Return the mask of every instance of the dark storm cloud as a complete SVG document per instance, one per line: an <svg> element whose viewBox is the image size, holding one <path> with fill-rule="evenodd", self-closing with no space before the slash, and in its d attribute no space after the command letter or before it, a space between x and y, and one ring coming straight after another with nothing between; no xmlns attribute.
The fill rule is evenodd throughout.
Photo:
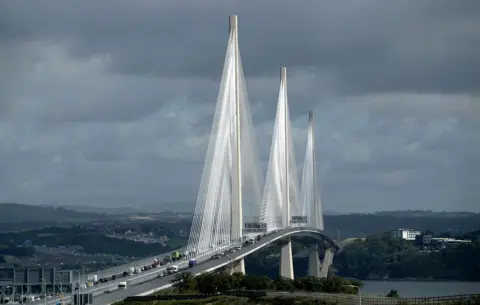
<svg viewBox="0 0 480 305"><path fill-rule="evenodd" d="M478 88L480 81L480 1L397 1L276 1L121 1L77 1L0 1L0 195L0 200L40 203L115 205L157 206L169 209L170 202L189 202L184 209L192 209L196 196L224 60L228 33L227 15L239 14L240 46L262 163L266 167L275 113L280 65L288 66L290 107L298 161L303 160L307 110L315 109L318 153L324 203L327 210L352 211L405 208L458 209L478 210L479 191L480 115Z"/></svg>
<svg viewBox="0 0 480 305"><path fill-rule="evenodd" d="M480 46L480 29L478 22L480 2L473 0L459 2L445 1L399 1L388 3L377 1L349 1L336 2L306 1L301 4L285 1L266 1L258 2L204 1L200 3L171 1L151 2L104 1L94 3L46 1L31 3L2 2L1 18L4 24L0 36L11 41L30 39L60 39L73 41L75 54L87 57L99 53L110 53L116 62L112 69L123 73L186 76L219 77L225 44L227 15L234 12L240 15L241 44L246 74L250 76L275 75L282 63L290 67L305 68L326 72L338 82L336 90L349 93L405 90L431 92L466 92L478 91L480 60L476 53Z"/></svg>

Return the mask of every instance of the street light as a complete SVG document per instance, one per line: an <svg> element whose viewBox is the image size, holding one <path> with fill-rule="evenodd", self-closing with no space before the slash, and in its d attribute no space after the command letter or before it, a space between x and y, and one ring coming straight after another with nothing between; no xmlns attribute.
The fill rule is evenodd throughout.
<svg viewBox="0 0 480 305"><path fill-rule="evenodd" d="M359 300L359 305L363 304L362 303L362 298L361 289L360 287L355 285L349 284L350 285L345 285L345 287L357 288L356 289L358 290Z"/></svg>
<svg viewBox="0 0 480 305"><path fill-rule="evenodd" d="M45 279L42 275L42 284L44 291L44 305L47 305L47 284Z"/></svg>

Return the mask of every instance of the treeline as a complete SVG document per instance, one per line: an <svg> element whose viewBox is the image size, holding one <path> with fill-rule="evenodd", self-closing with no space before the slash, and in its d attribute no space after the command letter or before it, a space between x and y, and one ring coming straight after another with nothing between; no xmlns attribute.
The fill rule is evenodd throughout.
<svg viewBox="0 0 480 305"><path fill-rule="evenodd" d="M214 274L202 274L198 276L194 276L187 272L177 274L172 282L175 292L180 293L190 293L197 292L208 295L213 295L219 293L223 293L234 290L257 290L290 291L299 290L304 291L334 293L356 294L358 292L356 286L361 288L362 284L360 281L349 280L339 277L332 277L327 279L323 279L312 277L296 278L293 280L285 278L280 278L273 280L266 276L244 275L240 273L236 273L232 275L222 272Z"/></svg>
<svg viewBox="0 0 480 305"><path fill-rule="evenodd" d="M350 244L344 248L343 252L335 256L331 272L335 272L340 276L364 280L371 279L398 278L438 279L457 280L480 281L480 230L456 236L442 233L437 235L445 236L449 235L459 238L472 240L472 244L460 245L455 248L448 248L440 250L424 251L415 247L414 242L393 238L388 233L368 236L365 241L359 240ZM273 278L278 274L280 257L278 244L249 255L245 259L245 266L248 274L259 275L266 275ZM305 239L293 239L292 247L295 277L306 277L308 268L308 261L306 249L313 241ZM323 250L320 250L320 255L323 255ZM296 253L303 254L297 257Z"/></svg>
<svg viewBox="0 0 480 305"><path fill-rule="evenodd" d="M460 245L456 247L430 251L420 251L411 242L400 239L393 238L388 234L368 236L364 241L358 240L350 244L335 258L334 263L339 275L363 279L406 278L429 279L442 279L459 280L480 281L480 244L477 236L471 244Z"/></svg>

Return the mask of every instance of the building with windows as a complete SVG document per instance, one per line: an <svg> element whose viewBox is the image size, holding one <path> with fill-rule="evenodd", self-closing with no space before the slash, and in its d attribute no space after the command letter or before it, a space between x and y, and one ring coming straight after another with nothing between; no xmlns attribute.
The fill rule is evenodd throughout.
<svg viewBox="0 0 480 305"><path fill-rule="evenodd" d="M432 238L432 244L433 244L438 248L440 249L457 247L458 245L465 244L469 244L472 242L469 240L461 240L453 238Z"/></svg>
<svg viewBox="0 0 480 305"><path fill-rule="evenodd" d="M420 230L410 229L395 229L390 232L392 237L401 239L414 241L416 238L416 236L421 235L421 231Z"/></svg>

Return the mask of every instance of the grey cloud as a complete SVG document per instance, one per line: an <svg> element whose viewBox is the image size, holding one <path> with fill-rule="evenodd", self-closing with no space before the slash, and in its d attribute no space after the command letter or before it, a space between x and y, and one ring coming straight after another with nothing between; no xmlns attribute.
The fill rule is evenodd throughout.
<svg viewBox="0 0 480 305"><path fill-rule="evenodd" d="M224 2L212 1L185 5L170 1L155 3L104 2L92 4L80 2L67 2L60 7L55 1L35 4L3 4L4 33L0 36L12 39L26 39L38 37L73 41L75 54L88 57L100 53L109 53L115 58L114 72L176 76L196 76L218 78L225 44L227 15L234 11L240 15L242 52L247 76L276 75L279 65L325 71L336 81L335 90L348 93L406 90L428 92L467 92L478 91L480 61L475 51L480 45L480 28L476 25L480 12L480 4L474 0L453 3L449 1L405 1L389 3L373 1L328 3L316 1L306 1L301 6L284 1L263 1L254 5L248 2Z"/></svg>
<svg viewBox="0 0 480 305"><path fill-rule="evenodd" d="M110 206L131 204L167 207L170 202L188 202L182 209L191 210L196 197L224 59L227 39L227 15L239 14L241 52L262 163L266 167L276 106L280 65L288 66L290 107L296 145L295 152L300 165L303 160L308 109L315 110L318 157L324 203L327 210L350 211L408 208L455 209L478 210L479 191L480 111L478 91L480 62L476 52L480 43L480 4L476 0L459 2L443 1L348 1L344 2L302 1L301 5L287 1L235 2L211 0L200 4L175 1L104 1L86 4L78 1L0 2L0 200L36 203L92 204Z"/></svg>

